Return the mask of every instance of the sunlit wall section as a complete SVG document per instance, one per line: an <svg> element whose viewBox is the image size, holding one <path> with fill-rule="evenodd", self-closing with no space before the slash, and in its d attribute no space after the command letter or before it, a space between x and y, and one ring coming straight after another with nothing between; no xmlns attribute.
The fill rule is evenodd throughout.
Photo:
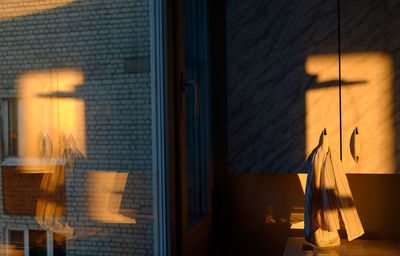
<svg viewBox="0 0 400 256"><path fill-rule="evenodd" d="M305 154L307 158L314 148L319 145L322 132L325 128L328 135L330 148L334 150L338 153L340 152L340 132L339 109L339 94L338 85L339 81L338 68L338 56L333 54L331 55L316 55L308 57L305 64L305 69L308 74L315 77L315 88L308 89L305 94L306 110L305 120L306 130L306 150Z"/></svg>
<svg viewBox="0 0 400 256"><path fill-rule="evenodd" d="M54 160L66 158L70 151L74 151L78 154L86 155L86 134L84 101L76 97L75 92L75 87L80 85L84 82L83 72L79 70L55 70L51 71L37 71L27 72L21 75L18 89L19 111L21 116L19 129L21 132L19 141L21 146L19 154L21 158L33 158L50 160Z"/></svg>
<svg viewBox="0 0 400 256"><path fill-rule="evenodd" d="M9 19L29 15L39 12L49 10L78 1L83 1L81 0L28 0L30 1L22 0L2 0L0 3L0 19ZM86 0L89 1L91 0Z"/></svg>
<svg viewBox="0 0 400 256"><path fill-rule="evenodd" d="M385 53L377 52L369 52L367 53L346 53L341 55L341 113L339 113L339 59L337 54L315 55L307 57L306 70L308 74L315 76L316 82L322 86L307 90L306 95L306 154L309 155L318 142L321 132L325 127L328 131L329 146L339 154L340 148L340 120L342 124L342 150L343 164L346 171L350 173L396 173L395 146L395 136L393 116L393 67L391 57Z"/></svg>
<svg viewBox="0 0 400 256"><path fill-rule="evenodd" d="M114 223L135 224L136 222L135 218L127 217L120 213L121 203L127 180L128 173L107 172L101 171L95 171L90 173L89 172L88 183L88 194L87 198L88 202L88 212L90 217L95 220L102 223Z"/></svg>
<svg viewBox="0 0 400 256"><path fill-rule="evenodd" d="M395 145L396 137L394 126L394 96L393 83L394 79L392 57L384 52L364 52L359 53L351 53L343 54L342 59L342 80L354 83L348 86L344 86L342 99L343 141L343 163L346 171L352 173L396 173ZM358 133L355 134L356 127Z"/></svg>

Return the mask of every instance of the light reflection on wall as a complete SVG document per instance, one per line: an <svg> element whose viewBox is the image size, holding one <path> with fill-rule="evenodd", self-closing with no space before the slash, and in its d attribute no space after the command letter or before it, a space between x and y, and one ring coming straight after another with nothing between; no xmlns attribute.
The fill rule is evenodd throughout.
<svg viewBox="0 0 400 256"><path fill-rule="evenodd" d="M0 255L15 256L25 256L23 248L18 248L14 245L8 244L0 244Z"/></svg>
<svg viewBox="0 0 400 256"><path fill-rule="evenodd" d="M30 15L36 13L56 8L76 2L80 1L91 1L89 0L32 0L26 1L4 0L0 0L0 20L13 18Z"/></svg>
<svg viewBox="0 0 400 256"><path fill-rule="evenodd" d="M130 218L119 213L125 187L128 176L129 173L119 172L93 171L88 174L88 193L87 197L88 203L88 213L90 218L102 223L118 223L135 224L136 222L135 218Z"/></svg>
<svg viewBox="0 0 400 256"><path fill-rule="evenodd" d="M42 194L37 203L35 218L38 224L55 232L61 232L70 237L73 235L73 228L62 222L66 211L65 200L61 202L57 196L65 190L65 173L66 167L73 167L74 158L78 155L86 157L86 136L84 100L75 97L76 87L84 82L83 72L79 70L60 69L62 70L52 70L32 71L23 73L18 80L19 128L19 150L18 154L22 164L17 168L22 173L44 173L40 188ZM91 219L103 223L124 223L133 224L137 222L134 218L127 217L119 213L123 195L129 173L93 171L88 174L87 192L88 214Z"/></svg>
<svg viewBox="0 0 400 256"><path fill-rule="evenodd" d="M304 207L293 207L293 208L290 214L290 222L291 226L290 229L304 229ZM302 189L303 195L305 195L306 186L307 178L307 174L302 173L298 173L297 175Z"/></svg>
<svg viewBox="0 0 400 256"><path fill-rule="evenodd" d="M376 52L354 53L342 54L341 59L342 100L343 164L347 173L395 173L394 142L395 136L393 124L393 70L391 58L387 54ZM316 77L317 87L306 92L306 156L318 145L319 136L325 127L328 131L330 147L339 153L340 134L339 125L338 63L338 57L335 53L330 55L316 55L308 57L306 63L306 72ZM360 159L357 163L351 153L352 141L352 134L356 127L359 131L360 151Z"/></svg>
<svg viewBox="0 0 400 256"><path fill-rule="evenodd" d="M20 77L18 90L20 120L19 131L20 135L19 144L19 157L25 158L44 159L64 159L67 153L72 151L81 153L86 158L86 147L85 116L84 100L74 97L75 87L81 85L84 80L83 72L79 70L69 70L57 70L24 72Z"/></svg>
<svg viewBox="0 0 400 256"><path fill-rule="evenodd" d="M391 57L383 53L371 52L369 53L350 53L341 55L342 101L343 153L343 161L344 169L349 173L395 173L394 138L395 134L393 124L393 69ZM306 157L318 145L321 132L325 127L328 131L329 146L339 154L340 136L339 124L338 57L335 53L331 55L316 55L308 57L305 66L307 74L315 76L316 87L306 91ZM354 161L351 152L351 136L356 126L360 131L361 149L359 162ZM291 223L291 229L304 229L304 216L295 223ZM307 174L300 174L298 176L304 194L306 184ZM292 211L291 216L297 214ZM350 195L339 195L345 197Z"/></svg>
<svg viewBox="0 0 400 256"><path fill-rule="evenodd" d="M65 176L66 167L73 169L74 162L79 156L86 157L86 136L84 100L77 98L75 94L76 87L84 83L83 72L79 70L61 69L59 70L51 70L31 71L21 74L18 81L18 114L19 118L18 143L19 171L23 173L44 173L40 187L41 195L36 204L36 214L35 218L38 224L55 232L62 232L72 237L73 229L62 220L66 213Z"/></svg>
<svg viewBox="0 0 400 256"><path fill-rule="evenodd" d="M71 237L73 233L73 228L71 227L63 221L66 211L65 179L65 166L56 166L51 166L52 171L44 174L41 183L40 188L41 192L41 196L38 200L36 206L36 210L35 221L43 227L45 227L54 232L66 234L69 237Z"/></svg>

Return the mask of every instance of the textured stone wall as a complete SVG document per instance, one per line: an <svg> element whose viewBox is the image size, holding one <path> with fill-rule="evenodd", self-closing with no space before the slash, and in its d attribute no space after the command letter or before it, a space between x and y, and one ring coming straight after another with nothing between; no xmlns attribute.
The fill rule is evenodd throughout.
<svg viewBox="0 0 400 256"><path fill-rule="evenodd" d="M306 138L306 93L309 89L319 87L314 77L306 72L305 64L308 56L315 54L332 54L337 53L337 1L310 0L303 3L295 3L291 1L263 1L255 0L244 2L233 0L227 2L226 8L227 52L227 121L229 168L232 173L294 173L299 172L305 160ZM332 105L338 102L336 98L327 100L327 105Z"/></svg>
<svg viewBox="0 0 400 256"><path fill-rule="evenodd" d="M340 9L336 0L308 0L300 3L288 0L278 1L261 1L257 0L243 1L232 0L226 2L227 126L229 169L232 173L302 173L302 166L311 152L318 144L321 133L325 127L328 132L330 149L342 154L344 169L349 173L400 173L400 137L399 100L400 85L399 52L400 4L392 1L377 2L371 1L340 1ZM353 134L357 129L359 133L357 147ZM359 158L355 156L354 148L359 148ZM341 91L339 98L339 83Z"/></svg>
<svg viewBox="0 0 400 256"><path fill-rule="evenodd" d="M49 79L57 79L57 75L65 69L83 73L83 82L74 88L75 90L54 97L72 98L83 102L84 123L86 154L76 154L74 169L67 169L65 181L66 199L66 214L61 221L64 226L74 230L67 237L67 255L146 255L153 254L153 217L152 206L153 202L151 132L151 95L149 11L149 2L145 0L99 0L79 1L67 0L63 1L47 0L36 1L20 0L0 4L0 91L0 99L18 98L20 78L25 74L35 72L49 73ZM98 171L112 173L122 173L127 174L123 191L111 191L110 194L120 194L120 209L108 207L129 220L135 220L135 224L127 222L121 224L123 217L114 223L99 220L90 215L90 201L92 197L88 177ZM7 228L24 228L37 229L50 228L45 225L39 225L34 216L5 214L3 204L0 204L0 226Z"/></svg>

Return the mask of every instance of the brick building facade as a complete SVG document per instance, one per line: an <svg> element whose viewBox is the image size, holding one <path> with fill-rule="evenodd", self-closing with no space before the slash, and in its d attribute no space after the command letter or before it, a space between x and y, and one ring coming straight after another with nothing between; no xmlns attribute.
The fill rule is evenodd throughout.
<svg viewBox="0 0 400 256"><path fill-rule="evenodd" d="M18 248L19 236L24 235L25 248L34 246L35 231L46 231L45 250L56 255L149 255L154 253L152 149L152 132L150 10L149 0L98 0L84 1L62 0L43 0L31 1L21 0L0 3L0 95L2 102L2 188L0 210L1 239L3 246ZM32 89L34 100L30 104L25 92ZM40 108L31 110L35 102L41 102ZM12 102L16 102L16 110L12 111ZM65 139L67 147L61 143Z"/></svg>

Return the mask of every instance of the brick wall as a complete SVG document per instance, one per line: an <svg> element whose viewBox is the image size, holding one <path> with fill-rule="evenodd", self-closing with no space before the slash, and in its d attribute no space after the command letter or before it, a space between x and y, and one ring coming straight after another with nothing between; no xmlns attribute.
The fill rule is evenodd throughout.
<svg viewBox="0 0 400 256"><path fill-rule="evenodd" d="M146 255L153 254L153 202L151 132L151 94L149 12L148 0L143 0L37 1L20 0L5 4L0 2L0 57L2 64L0 68L0 95L1 99L18 97L20 77L28 72L49 72L50 79L55 79L53 74L60 70L73 70L83 73L83 83L75 87L74 91L61 96L81 100L83 104L86 154L77 156L73 170L67 168L65 180L66 200L66 214L60 221L75 231L67 237L67 255ZM137 223L108 223L93 219L88 210L90 194L88 180L89 174L97 171L128 174L122 196L118 213L130 219L134 219ZM1 203L0 210L0 226L10 228L22 228L41 229L49 227L39 225L34 216L22 215L7 215Z"/></svg>
<svg viewBox="0 0 400 256"><path fill-rule="evenodd" d="M8 214L36 215L36 204L41 195L40 186L43 176L43 174L27 174L21 173L15 169L17 167L2 166L2 174L3 190L2 188L3 198L4 212Z"/></svg>
<svg viewBox="0 0 400 256"><path fill-rule="evenodd" d="M27 173L13 166L2 166L2 188L4 212L9 215L37 215L44 216L43 212L38 211L37 204L39 200L57 205L60 210L57 214L64 217L66 208L65 169L63 166L56 166L53 173ZM57 180L57 186L53 189L49 189L49 185L55 180ZM22 167L27 169L30 167Z"/></svg>

